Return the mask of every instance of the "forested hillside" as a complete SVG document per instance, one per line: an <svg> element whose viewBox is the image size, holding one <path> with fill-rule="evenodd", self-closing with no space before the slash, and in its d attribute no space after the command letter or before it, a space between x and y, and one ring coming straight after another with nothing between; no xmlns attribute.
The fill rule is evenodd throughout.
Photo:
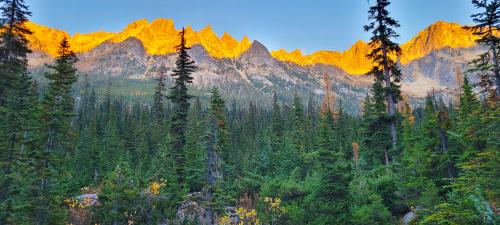
<svg viewBox="0 0 500 225"><path fill-rule="evenodd" d="M376 0L368 10L368 20L364 29L371 34L370 50L366 58L372 63L369 75L374 82L362 102L346 102L339 99L330 75L326 74L321 78L323 96L313 95L304 88L287 97L272 91L261 93L272 105L250 98L237 102L218 88L211 88L207 97L192 87L194 74L199 68L185 37L192 31L182 29L175 40L175 61L171 70L160 64L152 73L154 79L148 85L150 94L134 98L118 94L128 90L123 84L120 91L115 90L117 81L102 79L100 85L76 68L79 59L66 36L58 41L55 60L44 67L43 77L35 81L29 71L27 58L31 51L27 37L31 32L26 25L31 13L24 0L0 0L0 168L0 224L197 224L246 225L269 224L356 224L361 225L384 224L500 224L500 138L500 78L498 65L500 2L496 0L473 0L472 4L481 12L472 16L476 25L466 28L476 36L475 41L484 51L469 63L464 74L458 74L460 83L458 95L446 99L432 91L428 92L422 104L411 103L401 92L401 82L407 78L398 61L403 49L395 41L400 23L388 12L389 0ZM361 104L361 113L354 113L350 106Z"/></svg>

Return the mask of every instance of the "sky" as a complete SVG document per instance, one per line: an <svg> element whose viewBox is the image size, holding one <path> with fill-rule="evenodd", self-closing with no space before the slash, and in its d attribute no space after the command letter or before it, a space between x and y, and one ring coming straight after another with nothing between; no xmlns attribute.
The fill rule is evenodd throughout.
<svg viewBox="0 0 500 225"><path fill-rule="evenodd" d="M145 18L151 21L157 18L169 18L173 20L177 29L190 24L195 30L199 30L207 25L211 25L213 29L219 36L226 32L239 39L246 35L252 40L258 40L271 50L276 50L282 48L289 50L300 49L305 53L309 53L319 50L331 50L342 51L348 48L358 40L369 40L370 34L363 31L363 25L367 25L368 7L376 0L25 0L33 13L31 20L36 23L63 30L71 34L78 32L83 33L98 31L106 31L119 32L134 20ZM465 25L473 23L469 16L476 11L469 0L392 0L389 10L392 16L400 22L401 27L396 30L401 36L395 41L403 43L409 40L420 31L438 20L453 22Z"/></svg>

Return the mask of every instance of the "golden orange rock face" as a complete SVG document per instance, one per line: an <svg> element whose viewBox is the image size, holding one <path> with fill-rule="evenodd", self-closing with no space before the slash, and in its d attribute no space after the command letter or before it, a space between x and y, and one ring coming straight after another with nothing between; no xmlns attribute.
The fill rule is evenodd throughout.
<svg viewBox="0 0 500 225"><path fill-rule="evenodd" d="M280 60L295 63L304 66L309 65L313 65L319 63L336 66L341 68L347 72L351 74L363 74L370 70L372 66L372 62L365 56L369 53L370 48L368 44L362 41L357 41L351 48L347 50L342 53L334 51L318 51L313 53L309 55L303 55L300 50L296 50L289 52L283 49L278 50L271 53L274 57Z"/></svg>
<svg viewBox="0 0 500 225"><path fill-rule="evenodd" d="M122 42L128 38L134 37L140 40L146 49L147 53L155 55L166 54L175 52L175 48L178 44L180 30L176 30L172 20L164 19L157 19L149 23L146 19L141 19L130 24L122 31L118 33L104 32L97 32L86 34L82 34L78 33L72 36L63 31L39 25L28 21L25 25L34 33L27 37L30 42L31 48L45 52L53 56L57 55L57 50L59 42L65 37L69 40L73 51L78 52L86 52L106 41L117 43ZM208 51L209 55L215 58L233 58L239 56L251 46L250 40L245 36L240 42L226 33L220 38L213 32L210 25L198 32L194 31L189 25L186 29L186 36L188 47L199 43Z"/></svg>
<svg viewBox="0 0 500 225"><path fill-rule="evenodd" d="M175 52L175 46L178 45L179 31L175 27L173 21L169 19L157 19L149 23L145 18L129 24L125 29L118 33L104 32L97 32L85 34L78 33L72 36L63 31L27 22L26 26L34 33L27 37L30 42L32 49L43 51L53 56L57 55L58 44L63 37L68 38L72 47L75 52L86 52L106 41L117 43L122 42L128 38L134 37L140 40L149 54L166 54ZM477 37L470 31L458 24L439 21L422 31L409 41L401 45L403 53L399 59L401 63L405 64L422 57L433 51L447 47L456 48L464 48L473 46ZM279 60L294 63L302 66L313 65L319 63L336 66L351 74L365 74L370 70L373 64L366 56L372 48L364 41L359 41L343 52L321 50L305 56L299 49L289 52L283 49L270 52L272 56ZM219 38L209 25L198 32L187 26L186 31L186 37L188 46L199 44L205 48L211 57L218 58L236 58L251 47L251 41L246 36L240 41L225 33Z"/></svg>
<svg viewBox="0 0 500 225"><path fill-rule="evenodd" d="M423 57L433 51L447 47L456 48L465 48L473 46L477 37L473 35L471 31L458 24L439 21L422 31L409 41L401 45L402 53L399 61L405 65L413 60ZM319 63L338 66L350 74L365 74L370 70L373 64L370 59L366 59L366 55L370 52L371 48L368 44L362 41L358 41L349 49L341 53L334 51L321 51L315 52L309 55L303 55L297 50L289 52L282 49L270 53L277 59L294 63L301 65L313 65Z"/></svg>
<svg viewBox="0 0 500 225"><path fill-rule="evenodd" d="M446 47L457 48L465 48L473 46L478 37L474 35L472 31L467 29L460 25L455 23L448 23L443 21L439 21L422 31L409 41L400 46L404 54L401 57L401 63L406 64L415 59L421 58L434 50Z"/></svg>

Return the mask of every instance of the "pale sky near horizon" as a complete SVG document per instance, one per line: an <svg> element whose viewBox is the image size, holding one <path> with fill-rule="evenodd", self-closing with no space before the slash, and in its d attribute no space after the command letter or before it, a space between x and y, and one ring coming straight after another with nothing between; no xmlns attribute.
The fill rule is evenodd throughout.
<svg viewBox="0 0 500 225"><path fill-rule="evenodd" d="M252 40L259 40L271 50L283 48L290 51L298 48L307 53L319 50L331 50L342 51L348 48L358 40L368 40L370 35L363 31L363 25L367 24L367 9L375 0L251 0L91 0L25 0L33 13L31 20L37 23L66 31L72 34L77 32L86 33L100 30L118 32L137 19L145 18L151 21L157 18L172 18L177 28L191 24L195 30L199 30L207 25L211 25L213 29L219 36L226 32L240 40L245 34ZM464 24L471 24L470 15L475 12L470 0L393 0L389 9L392 16L401 23L401 27L397 30L401 36L397 41L403 43L410 39L422 29L439 20Z"/></svg>

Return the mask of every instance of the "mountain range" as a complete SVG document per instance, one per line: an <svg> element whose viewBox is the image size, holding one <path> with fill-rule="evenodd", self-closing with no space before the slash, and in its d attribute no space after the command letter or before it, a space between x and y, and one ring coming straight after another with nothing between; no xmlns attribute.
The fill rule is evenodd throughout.
<svg viewBox="0 0 500 225"><path fill-rule="evenodd" d="M237 40L227 33L219 37L209 25L197 32L187 25L186 30L187 43L191 48L189 52L198 67L194 75L194 88L204 93L213 86L219 86L232 101L262 100L263 105L270 100L269 94L276 91L282 99L288 99L298 92L304 98L323 95L322 77L327 74L332 81L334 91L343 101L342 105L359 112L359 103L369 90L373 78L363 75L371 69L372 63L366 56L372 47L368 43L361 41L355 42L352 47L342 52L323 50L305 56L299 49L289 52L282 49L270 52L265 46L256 40L252 41L247 37ZM76 33L72 36L64 31L47 27L28 21L26 25L34 33L27 37L33 52L28 58L30 67L35 74L43 72L45 63L50 63L57 53L58 44L63 37L67 38L80 59L77 65L80 72L95 78L110 78L128 80L138 80L146 82L156 75L156 69L162 64L172 71L176 57L174 48L178 43L180 29L176 29L172 20L164 19L157 19L151 22L143 19L130 24L120 32L116 33L102 31L85 34ZM402 87L407 98L415 100L424 97L430 90L440 94L447 98L453 98L457 91L468 62L485 50L475 44L476 36L469 30L458 24L438 21L420 32L409 41L400 45L404 54L398 59L404 76ZM134 95L147 95L144 86L133 91Z"/></svg>

